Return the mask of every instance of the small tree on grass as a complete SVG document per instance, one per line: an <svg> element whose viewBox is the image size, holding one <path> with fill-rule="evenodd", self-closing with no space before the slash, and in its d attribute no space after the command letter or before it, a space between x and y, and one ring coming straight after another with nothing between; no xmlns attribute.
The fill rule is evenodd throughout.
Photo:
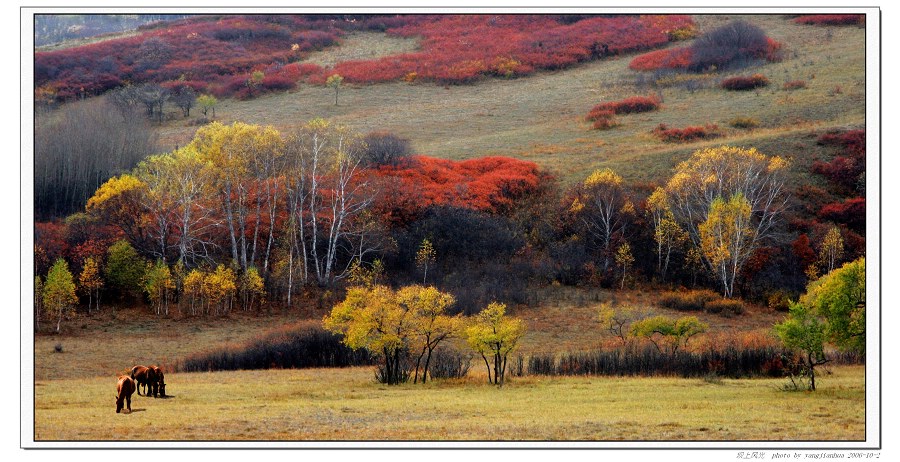
<svg viewBox="0 0 900 462"><path fill-rule="evenodd" d="M776 334L787 348L798 350L802 351L803 357L802 363L803 369L802 374L809 378L808 390L812 391L816 390L815 377L815 367L827 363L824 352L825 326L811 309L800 303L791 303L788 317L781 323L775 325L774 329Z"/></svg>
<svg viewBox="0 0 900 462"><path fill-rule="evenodd" d="M680 348L687 346L688 342L693 336L706 332L709 328L708 324L702 322L695 316L686 316L675 320L661 315L633 322L631 326L631 335L648 339L656 347L659 352L665 352L674 356Z"/></svg>
<svg viewBox="0 0 900 462"><path fill-rule="evenodd" d="M343 335L343 343L354 350L362 348L379 357L384 362L375 376L379 381L391 385L399 384L407 381L409 377L409 369L406 363L416 333L414 316L408 308L399 302L395 292L386 286L379 285L371 287L353 287L348 289L344 301L334 306L330 314L323 319L323 327L332 332Z"/></svg>
<svg viewBox="0 0 900 462"><path fill-rule="evenodd" d="M65 260L60 258L56 260L48 274L45 282L43 286L43 305L45 310L49 315L57 317L56 333L60 333L61 322L63 318L74 313L74 306L78 300L75 291L76 287L71 273Z"/></svg>
<svg viewBox="0 0 900 462"><path fill-rule="evenodd" d="M208 111L212 110L212 117L215 117L215 108L218 103L218 99L211 95L205 94L201 95L197 98L197 102L204 116L207 116Z"/></svg>
<svg viewBox="0 0 900 462"><path fill-rule="evenodd" d="M503 387L508 354L514 350L525 331L525 325L523 320L505 316L506 305L499 303L493 302L473 318L473 322L466 330L467 341L474 350L481 355L487 368L489 383ZM488 356L492 358L493 367L490 363Z"/></svg>
<svg viewBox="0 0 900 462"><path fill-rule="evenodd" d="M812 309L826 320L826 338L841 349L861 353L865 353L866 321L866 297L865 258L861 258L842 266L809 284L806 294L800 298L800 303Z"/></svg>
<svg viewBox="0 0 900 462"><path fill-rule="evenodd" d="M625 307L616 311L610 302L605 302L600 305L598 312L598 317L601 327L617 337L624 347L628 344L630 339L628 327L636 318L636 309L629 307Z"/></svg>
<svg viewBox="0 0 900 462"><path fill-rule="evenodd" d="M333 74L327 78L326 82L326 86L331 87L329 88L334 88L335 94L335 106L339 105L338 104L338 97L339 89L343 81L343 77L338 74Z"/></svg>
<svg viewBox="0 0 900 462"><path fill-rule="evenodd" d="M450 294L441 292L433 287L411 286L398 290L397 295L398 301L411 313L414 320L413 329L422 348L416 360L414 383L418 381L420 364L422 368L422 383L426 382L433 352L441 342L456 335L460 328L462 319L459 315L453 317L446 315L446 310L455 303L455 298Z"/></svg>

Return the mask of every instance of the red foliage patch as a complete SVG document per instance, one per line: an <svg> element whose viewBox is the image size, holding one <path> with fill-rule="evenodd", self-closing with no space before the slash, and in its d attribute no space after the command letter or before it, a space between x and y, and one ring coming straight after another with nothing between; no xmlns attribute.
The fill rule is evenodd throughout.
<svg viewBox="0 0 900 462"><path fill-rule="evenodd" d="M377 60L356 61L339 63L334 68L334 72L341 74L348 83L369 83L400 80L414 72L418 80L429 80L447 84L467 83L486 76L512 77L530 74L537 69L561 69L581 62L630 51L652 48L669 42L668 32L692 24L690 17L685 15L590 17L568 25L549 15L438 15L417 17L404 26L386 30L389 35L421 38L421 51L385 57Z"/></svg>
<svg viewBox="0 0 900 462"><path fill-rule="evenodd" d="M845 224L854 230L864 234L865 230L866 214L866 200L862 197L855 197L846 200L825 205L819 212L819 218L826 219L838 223Z"/></svg>
<svg viewBox="0 0 900 462"><path fill-rule="evenodd" d="M714 124L708 124L704 126L690 126L683 128L669 128L666 124L661 124L652 132L665 142L690 142L705 139L715 138L720 136L719 127Z"/></svg>
<svg viewBox="0 0 900 462"><path fill-rule="evenodd" d="M652 51L636 56L629 64L629 68L636 71L653 71L662 69L681 70L687 70L696 64L694 61L694 53L691 46ZM758 50L753 53L755 57L772 62L779 62L782 58L782 54L783 44L767 36L765 49Z"/></svg>
<svg viewBox="0 0 900 462"><path fill-rule="evenodd" d="M673 48L648 52L635 57L629 64L629 68L636 71L651 71L659 69L685 69L690 66L692 55L691 48Z"/></svg>
<svg viewBox="0 0 900 462"><path fill-rule="evenodd" d="M794 22L798 24L813 25L865 25L865 15L841 14L837 14L835 15L806 15L795 18Z"/></svg>
<svg viewBox="0 0 900 462"><path fill-rule="evenodd" d="M843 148L843 154L837 156L829 162L815 161L812 166L812 171L825 176L833 183L845 191L853 191L857 188L860 176L866 172L866 160L865 155L866 149L865 130L854 130L845 132L833 133L827 133L819 137L817 144L824 145L839 146Z"/></svg>
<svg viewBox="0 0 900 462"><path fill-rule="evenodd" d="M410 161L398 166L383 166L371 172L383 186L383 193L375 207L379 214L395 225L408 223L429 207L435 205L447 205L497 213L504 213L510 210L516 201L530 193L537 191L546 176L539 171L537 164L505 157L487 157L462 161L455 161L415 155Z"/></svg>
<svg viewBox="0 0 900 462"><path fill-rule="evenodd" d="M308 52L336 44L344 29L381 29L394 36L421 38L421 51L390 56L376 60L364 60L338 63L329 73L339 73L350 83L369 83L399 80L413 72L420 79L446 83L467 83L485 76L511 77L530 74L537 69L559 69L581 62L630 51L653 48L669 42L669 32L694 25L689 15L590 17L571 23L553 15L408 15L391 18L368 17L353 21L295 15L250 15L246 16L204 16L168 23L163 27L147 29L137 36L106 41L69 49L35 53L35 88L51 89L62 100L98 94L129 81L134 83L185 80L204 83L195 87L198 92L212 86L220 96L252 91L229 84L232 79L256 71L302 59ZM298 63L290 72L270 78L263 86L265 90L282 90L289 87L287 80L305 78L313 82L325 81L322 69Z"/></svg>
<svg viewBox="0 0 900 462"><path fill-rule="evenodd" d="M654 96L635 96L621 100L602 103L595 106L588 115L588 120L596 120L597 118L604 117L607 113L620 114L625 114L646 112L653 111L659 108L660 102L658 98Z"/></svg>
<svg viewBox="0 0 900 462"><path fill-rule="evenodd" d="M330 21L309 20L300 15L280 16L252 16L196 17L167 24L163 27L146 30L136 36L100 42L73 48L35 54L35 87L51 87L60 99L69 99L77 96L98 94L120 85L126 80L136 83L147 82L164 82L182 79L192 82L191 87L197 91L205 91L210 84L222 86L234 76L301 59L306 53L335 44L341 31ZM273 76L268 87L282 89L293 75Z"/></svg>
<svg viewBox="0 0 900 462"><path fill-rule="evenodd" d="M727 90L736 91L746 91L767 86L769 82L768 78L761 74L755 74L751 76L739 76L728 78L722 81L721 87Z"/></svg>

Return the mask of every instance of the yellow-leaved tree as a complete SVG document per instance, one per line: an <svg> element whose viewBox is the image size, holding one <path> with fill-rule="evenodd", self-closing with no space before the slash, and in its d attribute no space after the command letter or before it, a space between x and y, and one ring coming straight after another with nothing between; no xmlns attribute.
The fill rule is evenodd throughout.
<svg viewBox="0 0 900 462"><path fill-rule="evenodd" d="M622 177L610 169L605 168L596 170L588 176L576 190L576 196L570 208L570 212L574 213L585 227L587 232L597 240L601 257L601 267L604 273L608 270L613 257L614 250L612 246L614 242L623 232L628 222L634 214L634 207L624 188Z"/></svg>
<svg viewBox="0 0 900 462"><path fill-rule="evenodd" d="M450 294L442 292L433 287L426 287L415 285L402 288L397 293L398 302L411 313L413 321L413 329L416 335L415 343L419 351L415 367L414 384L418 381L420 364L422 368L421 382L426 382L433 352L441 342L458 334L462 321L460 315L450 317L446 312L455 302L455 298Z"/></svg>
<svg viewBox="0 0 900 462"><path fill-rule="evenodd" d="M230 309L237 289L235 273L231 268L227 268L223 265L219 264L214 272L205 275L203 283L203 294L208 306L215 305L215 314L219 315L219 309L221 305L222 313L227 313Z"/></svg>
<svg viewBox="0 0 900 462"><path fill-rule="evenodd" d="M686 161L679 164L665 187L667 201L674 218L700 253L707 268L723 286L723 292L730 297L733 292L733 275L740 272L748 256L772 235L775 226L786 208L789 196L786 186L788 162L779 156L767 156L753 148L722 146L698 150ZM716 235L724 237L726 217L721 214L730 214L729 218L740 221L740 229L729 235L737 240L730 244L716 243ZM708 241L704 246L701 226L705 228ZM743 205L738 207L732 202L739 196ZM749 216L743 212L749 206ZM714 211L720 216L711 218ZM732 266L727 270L723 265Z"/></svg>
<svg viewBox="0 0 900 462"><path fill-rule="evenodd" d="M56 332L59 333L62 321L64 317L74 314L74 306L79 301L75 292L76 288L72 275L65 260L59 258L55 262L49 272L43 285L43 308L49 315L57 317Z"/></svg>
<svg viewBox="0 0 900 462"><path fill-rule="evenodd" d="M658 264L657 271L662 280L665 280L668 268L672 255L682 249L687 239L687 235L677 222L671 210L665 190L658 186L647 200L647 211L653 226L654 240L656 244L656 252L658 256Z"/></svg>
<svg viewBox="0 0 900 462"><path fill-rule="evenodd" d="M249 267L242 275L240 279L240 285L239 289L242 305L242 309L246 311L252 310L254 302L258 300L262 306L265 301L265 288L263 279L259 274L258 270L254 267Z"/></svg>
<svg viewBox="0 0 900 462"><path fill-rule="evenodd" d="M518 318L506 316L506 305L492 301L484 310L473 317L471 325L465 330L468 343L483 359L487 368L489 383L502 386L505 380L505 375L509 353L515 349L526 330L524 321Z"/></svg>
<svg viewBox="0 0 900 462"><path fill-rule="evenodd" d="M844 242L839 228L833 225L828 231L823 239L819 252L819 259L823 267L826 274L831 272L841 261L844 251Z"/></svg>
<svg viewBox="0 0 900 462"><path fill-rule="evenodd" d="M751 205L741 193L737 193L728 199L718 198L712 202L706 221L700 224L699 228L702 252L717 279L722 285L725 297L730 298L733 294L735 279L743 265L751 255L754 247L756 229L750 224L751 214Z"/></svg>
<svg viewBox="0 0 900 462"><path fill-rule="evenodd" d="M350 287L344 300L333 307L332 311L323 320L323 327L327 330L343 336L342 342L353 350L362 348L381 359L382 363L375 376L380 382L392 385L406 382L411 374L408 360L410 348L416 336L414 315L408 306L400 303L396 293L388 287L380 285L369 287Z"/></svg>
<svg viewBox="0 0 900 462"><path fill-rule="evenodd" d="M96 307L99 312L100 306L100 290L103 286L103 280L100 273L100 266L94 257L89 257L85 259L82 270L79 276L79 285L82 291L88 295L88 311L90 312L94 301L96 301Z"/></svg>
<svg viewBox="0 0 900 462"><path fill-rule="evenodd" d="M164 307L164 314L168 317L168 303L170 296L170 290L175 289L175 281L168 266L161 260L157 260L155 264L148 263L143 280L143 290L154 305L157 316L161 314Z"/></svg>
<svg viewBox="0 0 900 462"><path fill-rule="evenodd" d="M193 269L184 277L182 285L183 295L190 298L190 311L192 316L196 314L196 307L198 303L202 311L203 305L203 299L205 274L198 269Z"/></svg>

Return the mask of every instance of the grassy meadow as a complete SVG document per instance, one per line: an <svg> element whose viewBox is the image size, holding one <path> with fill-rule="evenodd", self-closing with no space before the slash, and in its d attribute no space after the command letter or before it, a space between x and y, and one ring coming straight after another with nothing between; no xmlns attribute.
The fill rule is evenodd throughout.
<svg viewBox="0 0 900 462"><path fill-rule="evenodd" d="M835 366L819 378L819 390L813 393L780 391L787 379L691 379L668 377L512 377L501 390L487 384L483 363L474 360L467 378L388 387L375 382L372 367L196 373L173 372L178 360L191 353L242 342L266 330L294 322L318 323L325 310L288 311L256 316L237 313L226 318L158 320L139 307L83 316L64 327L62 335L40 335L35 342L35 436L37 440L418 440L861 440L865 438L865 368L861 366ZM635 291L617 292L559 287L537 290L535 306L512 311L527 322L529 329L518 350L522 354L592 350L610 336L595 319L599 304L605 301L638 307L650 315L678 316L679 312L655 307L652 293ZM131 415L114 413L115 375L138 363L161 363L166 368L167 400L133 395ZM764 332L783 315L766 309L750 307L752 311L734 318L698 313L714 332ZM54 352L55 344L62 344L63 353Z"/></svg>
<svg viewBox="0 0 900 462"><path fill-rule="evenodd" d="M540 377L513 378L502 390L487 384L483 371L476 370L463 381L439 381L423 385L385 386L374 382L371 368L280 370L167 374L169 398L161 400L134 395L131 414L114 414L114 380L112 376L45 381L36 383L35 435L38 440L557 440L864 440L864 369L859 366L834 367L820 390L812 393L778 391L784 379L728 380L709 382L700 379L585 377L550 378Z"/></svg>

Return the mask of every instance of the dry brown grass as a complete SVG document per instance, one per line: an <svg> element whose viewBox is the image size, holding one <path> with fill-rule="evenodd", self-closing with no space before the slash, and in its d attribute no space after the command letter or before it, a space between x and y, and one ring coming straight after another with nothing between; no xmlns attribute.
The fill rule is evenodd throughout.
<svg viewBox="0 0 900 462"><path fill-rule="evenodd" d="M133 397L131 414L115 414L114 406L115 376L42 382L36 386L35 433L38 440L458 440L655 440L674 441L705 440L862 440L865 436L864 368L857 366L833 367L833 374L821 378L819 391L812 393L778 391L783 379L729 380L707 382L700 379L580 377L553 378L541 377L513 378L501 390L488 385L480 370L465 380L389 387L374 383L371 368L250 371L166 375L170 399Z"/></svg>

